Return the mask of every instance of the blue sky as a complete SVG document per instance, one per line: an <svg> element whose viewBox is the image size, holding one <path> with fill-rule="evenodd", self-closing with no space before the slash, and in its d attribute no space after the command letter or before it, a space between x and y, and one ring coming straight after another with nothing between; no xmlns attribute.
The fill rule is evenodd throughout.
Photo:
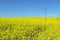
<svg viewBox="0 0 60 40"><path fill-rule="evenodd" d="M0 0L0 17L23 17L28 16L26 17L31 16L45 16L45 12L44 14L45 11L45 6L47 8L46 11L47 10L46 14L48 14L46 15L52 17L50 16L54 17L52 16L56 17L58 12L59 15L60 13L60 0Z"/></svg>

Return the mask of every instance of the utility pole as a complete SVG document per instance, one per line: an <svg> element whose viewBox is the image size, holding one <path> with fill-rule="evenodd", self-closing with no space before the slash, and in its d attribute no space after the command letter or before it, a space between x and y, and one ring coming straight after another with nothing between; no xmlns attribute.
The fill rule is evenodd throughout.
<svg viewBox="0 0 60 40"><path fill-rule="evenodd" d="M46 12L47 10L45 6L45 21L46 23L46 18L47 14L46 16L47 13Z"/></svg>
<svg viewBox="0 0 60 40"><path fill-rule="evenodd" d="M57 20L59 20L59 13L57 13Z"/></svg>

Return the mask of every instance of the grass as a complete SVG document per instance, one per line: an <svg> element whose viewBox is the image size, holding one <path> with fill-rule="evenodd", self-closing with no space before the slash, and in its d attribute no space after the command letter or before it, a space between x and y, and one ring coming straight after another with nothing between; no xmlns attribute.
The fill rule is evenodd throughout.
<svg viewBox="0 0 60 40"><path fill-rule="evenodd" d="M60 22L59 24L60 20L60 19L54 18L47 18L45 22L45 18L0 18L0 40L60 40Z"/></svg>

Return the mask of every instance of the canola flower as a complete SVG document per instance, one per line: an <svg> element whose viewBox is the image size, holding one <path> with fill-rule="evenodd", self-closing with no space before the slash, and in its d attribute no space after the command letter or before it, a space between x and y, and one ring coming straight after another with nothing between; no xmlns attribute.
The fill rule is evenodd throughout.
<svg viewBox="0 0 60 40"><path fill-rule="evenodd" d="M55 18L47 18L47 21L45 21L45 18L0 18L0 40L60 40L60 22L59 24L60 20L60 19L58 20Z"/></svg>

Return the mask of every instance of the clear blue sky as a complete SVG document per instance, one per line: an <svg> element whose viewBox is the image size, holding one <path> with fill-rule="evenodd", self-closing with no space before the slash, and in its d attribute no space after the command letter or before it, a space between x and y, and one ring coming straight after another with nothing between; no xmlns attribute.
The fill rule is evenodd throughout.
<svg viewBox="0 0 60 40"><path fill-rule="evenodd" d="M44 10L45 5L47 9L47 16L57 16L57 13L60 14L60 0L0 0L0 17L18 17L31 16L44 16L45 15Z"/></svg>

